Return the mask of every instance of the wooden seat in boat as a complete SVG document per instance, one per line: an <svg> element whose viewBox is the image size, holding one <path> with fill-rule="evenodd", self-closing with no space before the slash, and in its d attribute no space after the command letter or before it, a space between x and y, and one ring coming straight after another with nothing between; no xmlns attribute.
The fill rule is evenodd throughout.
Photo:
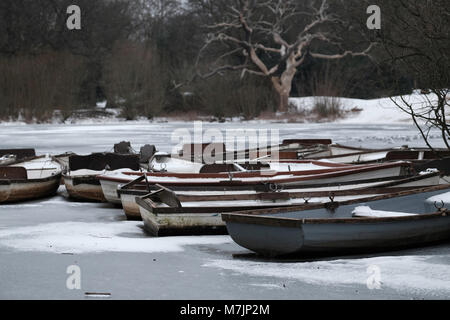
<svg viewBox="0 0 450 320"><path fill-rule="evenodd" d="M0 180L27 180L28 176L27 175L27 171L25 168L21 167L0 167Z"/></svg>

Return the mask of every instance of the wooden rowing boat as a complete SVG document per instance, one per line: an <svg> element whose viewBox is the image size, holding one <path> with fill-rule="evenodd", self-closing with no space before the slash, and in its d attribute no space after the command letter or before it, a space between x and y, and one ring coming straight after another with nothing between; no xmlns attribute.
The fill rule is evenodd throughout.
<svg viewBox="0 0 450 320"><path fill-rule="evenodd" d="M396 149L371 149L354 147L337 144L333 144L331 140L327 139L286 139L279 145L270 146L265 148L251 149L242 150L217 155L211 157L220 161L237 162L259 160L271 161L286 160L300 160L304 159L319 160L327 159L337 163L360 164L372 163L384 160L389 152Z"/></svg>
<svg viewBox="0 0 450 320"><path fill-rule="evenodd" d="M230 235L235 242L243 247L265 256L303 255L316 254L336 254L393 250L408 247L421 246L450 238L450 204L447 193L444 197L446 201L439 202L442 193L450 190L450 185L440 185L397 193L339 202L330 202L318 205L306 205L290 208L281 208L245 211L221 214ZM431 208L431 200L436 208Z"/></svg>
<svg viewBox="0 0 450 320"><path fill-rule="evenodd" d="M61 166L53 158L45 156L40 156L28 161L16 163L12 166L0 167L0 203L7 203L25 201L50 196L55 194L60 184L61 176Z"/></svg>
<svg viewBox="0 0 450 320"><path fill-rule="evenodd" d="M87 156L73 155L69 157L68 170L64 175L63 173L64 183L70 197L77 200L102 202L106 201L99 181L97 177L100 174L104 174L110 171L121 169L139 170L139 155L123 155L111 153L95 153Z"/></svg>
<svg viewBox="0 0 450 320"><path fill-rule="evenodd" d="M171 191L161 186L160 190L155 191L144 197L136 198L136 201L139 206L141 216L144 223L144 228L151 236L206 234L217 233L226 234L225 224L222 220L220 214L236 211L269 209L273 208L277 210L293 207L300 204L306 204L311 205L324 203L328 200L333 199L333 203L337 203L349 201L360 201L369 197L380 197L387 194L392 194L387 190L367 190L367 192L355 192L344 195L338 195L334 197L328 197L324 195L311 202L300 198L289 198L289 195L275 194L271 194L265 198L259 198L242 200L220 201L215 200L183 201Z"/></svg>
<svg viewBox="0 0 450 320"><path fill-rule="evenodd" d="M141 186L158 184L163 185L171 189L179 187L215 188L219 187L232 189L238 187L246 187L251 186L255 188L262 185L275 185L281 188L292 186L343 183L365 180L398 177L402 176L406 177L411 175L410 164L405 162L397 162L393 163L358 166L343 166L336 164L327 163L328 168L286 172L272 172L268 171L246 172L239 172L207 174L185 174L163 173L147 173L127 171L116 171L98 176L100 181L105 198L110 202L120 204L120 199L117 191L119 185L129 183L140 177L145 177L145 181L141 182ZM310 165L311 161L304 164Z"/></svg>
<svg viewBox="0 0 450 320"><path fill-rule="evenodd" d="M183 207L185 201L191 208L196 202L198 206L214 206L222 208L227 207L234 208L238 206L256 207L275 206L291 206L305 203L320 203L327 202L330 197L336 197L336 202L341 197L357 197L361 195L374 194L389 193L408 190L420 187L439 185L440 179L439 173L426 174L397 180L329 186L331 185L316 186L312 189L307 187L281 190L271 189L257 191L255 190L205 190L201 191L177 189L178 190L172 190L176 196L182 203ZM126 185L120 186L118 192L124 212L128 220L142 220L140 210L135 198L144 197L149 194L160 189L158 185L151 186L151 188L138 189L134 186L134 182ZM236 210L244 210L240 208Z"/></svg>
<svg viewBox="0 0 450 320"><path fill-rule="evenodd" d="M329 202L338 203L358 200L412 190L417 190L417 187L404 187L410 183L403 181L403 183L393 184L389 187L374 188L329 192L317 192L319 191L293 193L285 192L278 192L247 194L208 195L176 194L171 190L157 184L158 189L144 196L135 198L146 231L153 236L181 234L217 233L224 232L224 223L220 217L220 213L245 210L254 210L266 208L287 208L302 205L315 205ZM132 220L136 220L135 214L127 216ZM440 182L436 178L434 182Z"/></svg>
<svg viewBox="0 0 450 320"><path fill-rule="evenodd" d="M220 218L220 213L213 208L203 207L202 209L196 208L187 208L183 207L179 199L172 191L159 185L160 189L144 197L139 197L135 199L139 206L141 215L144 222L144 228L146 232L152 236L183 235L206 234L226 234L225 226ZM158 201L163 204L167 207L161 208L153 201Z"/></svg>
<svg viewBox="0 0 450 320"><path fill-rule="evenodd" d="M183 174L214 173L234 172L245 171L271 171L284 172L299 171L309 169L321 170L328 169L332 169L349 167L349 164L343 164L330 162L307 160L298 160L296 156L288 160L278 160L274 161L269 158L261 161L256 161L246 160L244 161L234 160L230 162L219 162L208 164L197 162L193 162L175 157L167 153L158 152L153 156L149 163L149 170L153 172L185 173Z"/></svg>
<svg viewBox="0 0 450 320"><path fill-rule="evenodd" d="M217 143L185 144L179 152L174 157L180 158L190 162L203 163L210 163L213 158L213 162L220 161L233 161L247 159L253 160L259 158L273 155L274 154L283 154L284 159L298 159L297 153L307 154L320 152L328 149L328 146L333 142L329 139L291 139L289 140L284 140L281 144L265 146L254 148L247 148L242 150L232 151L226 151L226 146L222 143Z"/></svg>

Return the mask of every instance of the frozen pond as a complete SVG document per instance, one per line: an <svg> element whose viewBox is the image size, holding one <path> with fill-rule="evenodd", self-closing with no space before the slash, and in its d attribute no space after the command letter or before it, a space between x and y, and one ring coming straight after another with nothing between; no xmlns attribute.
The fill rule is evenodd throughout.
<svg viewBox="0 0 450 320"><path fill-rule="evenodd" d="M181 122L161 123L137 122L125 122L121 123L99 124L59 125L0 125L0 148L13 147L17 148L26 147L35 147L38 153L62 153L68 151L83 153L110 151L114 143L124 140L132 142L132 146L139 150L140 145L149 144L155 144L160 151L170 151L176 143L172 142L172 133L185 129L193 133L194 129L194 123ZM404 124L366 124L360 125L327 123L317 124L266 123L248 122L244 123L201 123L205 132L211 129L220 129L226 139L227 134L240 136L240 130L254 130L258 133L265 130L278 130L280 140L288 138L332 138L333 142L363 147L382 148L406 145L413 146L425 146L414 125ZM438 138L432 140L435 147L441 146Z"/></svg>
<svg viewBox="0 0 450 320"><path fill-rule="evenodd" d="M112 299L296 299L447 299L450 295L450 244L411 250L366 256L356 256L299 261L268 261L257 258L225 236L147 238L142 229L142 223L125 221L123 211L106 204L82 203L67 201L63 186L56 197L25 203L0 206L0 299L85 299L85 292L110 293ZM155 144L160 151L170 151L175 142L171 139L173 131L182 128L193 131L193 123L159 123L131 122L129 123L70 125L0 125L0 148L35 147L38 153L62 153L68 151L83 153L110 151L114 143L129 140L137 151L144 144ZM213 129L237 131L244 129L264 130L269 128L279 130L279 138L331 138L336 142L350 145L376 148L402 146L425 146L413 126L406 124L368 125L340 124L273 124L253 123L203 123L203 130ZM67 268L72 265L79 266L81 273L81 289L69 290L66 285L68 277ZM379 273L379 289L369 289L367 282L373 275L373 269ZM439 147L438 138L432 141Z"/></svg>

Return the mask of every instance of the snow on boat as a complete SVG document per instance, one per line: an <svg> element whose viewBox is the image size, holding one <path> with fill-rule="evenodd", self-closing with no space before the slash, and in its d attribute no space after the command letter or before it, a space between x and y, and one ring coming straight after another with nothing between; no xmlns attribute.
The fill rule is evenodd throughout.
<svg viewBox="0 0 450 320"><path fill-rule="evenodd" d="M74 199L88 201L95 201L102 202L106 201L99 180L97 179L97 175L120 169L139 170L139 155L123 155L111 153L95 153L87 156L73 155L69 157L68 169L67 173L63 173L64 183L70 197Z"/></svg>
<svg viewBox="0 0 450 320"><path fill-rule="evenodd" d="M430 173L426 174L397 180L329 186L317 186L313 188L302 187L302 188L278 190L269 188L266 190L226 190L218 191L210 190L198 191L178 189L173 191L176 196L180 201L187 202L199 202L203 205L211 204L212 201L219 202L222 208L228 206L232 207L237 205L237 201L250 201L250 206L260 205L262 207L274 204L281 206L286 206L302 204L306 202L311 203L323 203L329 201L331 196L337 201L343 197L355 196L371 194L379 194L403 191L421 187L438 185L440 181L439 173ZM136 189L134 184L140 181L135 181L129 184L120 186L118 192L124 212L128 220L142 220L140 210L135 198L144 197L153 191L159 190L160 186L156 185L141 189Z"/></svg>
<svg viewBox="0 0 450 320"><path fill-rule="evenodd" d="M36 154L34 149L0 149L0 166L3 166L12 165L12 164L27 160L30 160L36 157Z"/></svg>
<svg viewBox="0 0 450 320"><path fill-rule="evenodd" d="M105 198L110 202L120 204L120 199L117 192L119 184L127 184L144 175L146 183L141 183L142 186L158 184L163 185L171 189L178 187L185 187L210 188L215 187L230 188L251 186L255 187L262 185L273 185L277 188L282 188L289 186L327 184L353 182L362 180L379 179L391 177L405 177L411 175L411 167L409 163L405 162L399 162L383 164L363 165L355 165L351 166L328 163L305 161L306 170L285 172L267 171L245 172L236 172L205 174L147 173L127 171L116 171L98 176L100 181Z"/></svg>
<svg viewBox="0 0 450 320"><path fill-rule="evenodd" d="M225 224L222 220L220 214L227 212L275 208L279 210L300 205L309 205L325 203L332 198L332 204L350 201L356 201L370 197L374 198L387 194L393 194L387 190L360 190L331 197L327 194L317 195L315 199L300 198L283 193L260 194L245 198L239 196L235 199L223 200L218 197L207 199L200 197L196 200L191 197L187 198L178 197L170 190L160 186L160 189L151 193L147 196L136 198L145 229L152 236L170 235L181 234L186 235L210 233L225 233L224 228ZM387 212L359 207L353 211L353 217L388 217L409 216L413 214Z"/></svg>
<svg viewBox="0 0 450 320"><path fill-rule="evenodd" d="M306 205L290 208L281 208L245 211L222 214L222 219L226 224L228 232L234 241L241 246L264 256L274 256L320 254L337 254L393 250L410 247L426 245L445 240L450 238L450 203L443 201L441 205L436 204L440 195L450 189L450 185L441 185L397 193L339 202L330 202L318 205ZM434 201L434 208L430 208L430 201ZM449 199L448 194L444 198Z"/></svg>
<svg viewBox="0 0 450 320"><path fill-rule="evenodd" d="M10 154L8 155L4 155L0 157L0 166L5 166L10 165L16 162L17 161L17 157L14 155Z"/></svg>
<svg viewBox="0 0 450 320"><path fill-rule="evenodd" d="M0 167L0 203L6 203L17 202L47 197L55 194L60 184L62 170L60 164L51 157L47 156L40 156L30 160L16 163L12 166Z"/></svg>

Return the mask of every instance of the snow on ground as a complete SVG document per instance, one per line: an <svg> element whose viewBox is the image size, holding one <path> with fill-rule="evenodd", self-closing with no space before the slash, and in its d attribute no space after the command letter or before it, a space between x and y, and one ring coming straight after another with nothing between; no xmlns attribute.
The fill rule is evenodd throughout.
<svg viewBox="0 0 450 320"><path fill-rule="evenodd" d="M189 245L222 244L233 242L228 236L221 236L217 237L211 236L151 238L146 237L141 227L142 222L119 221L119 222L98 223L90 222L68 222L41 224L33 226L0 229L0 246L2 246L21 251L34 251L56 253L76 253L80 254L106 252L140 252L145 253L166 252L178 252L183 251L183 246Z"/></svg>
<svg viewBox="0 0 450 320"><path fill-rule="evenodd" d="M419 110L427 106L430 102L436 101L436 96L432 94L422 94L418 91L414 91L414 93L410 95L363 100L365 99L340 98L336 98L341 104L342 109L348 112L345 118L336 120L337 123L349 124L356 123L361 124L368 123L372 124L405 123L412 123L411 117L397 106L396 103L402 106L404 105L403 100L412 105L415 110ZM304 97L300 98L291 98L290 103L294 105L299 111L312 111L315 104L316 98L325 98L323 97Z"/></svg>
<svg viewBox="0 0 450 320"><path fill-rule="evenodd" d="M330 121L334 123L345 124L412 124L411 117L403 111L399 109L395 102L403 106L402 99L413 106L417 110L427 106L431 100L432 103L437 98L432 94L422 94L417 90L410 95L372 99L360 99L337 97L333 98L340 102L342 110L345 111L345 118ZM65 120L63 124L77 124L81 125L98 124L109 124L128 123L132 124L159 123L161 124L169 122L190 122L168 117L156 117L152 120L142 117L135 120L127 120L120 117L121 110L118 108L107 108L107 101L97 102L95 110L77 110L74 115ZM300 112L311 113L315 105L316 99L332 99L329 97L302 97L298 98L292 97L289 101ZM262 119L244 120L239 117L235 117L225 119L227 123L251 123L255 124L274 123L283 121L279 119ZM19 119L16 121L0 122L0 125L25 125L25 120ZM55 116L51 123L56 124L61 124L61 117ZM284 117L286 122L293 119ZM209 118L205 117L204 121L209 122ZM96 110L98 114L92 113Z"/></svg>
<svg viewBox="0 0 450 320"><path fill-rule="evenodd" d="M100 101L102 102L97 102L96 107L101 109L105 109L107 105L107 101Z"/></svg>
<svg viewBox="0 0 450 320"><path fill-rule="evenodd" d="M353 285L358 284L366 286L367 282L374 270L379 270L380 289L387 287L397 290L411 290L417 293L445 291L450 293L450 272L448 272L448 256L383 256L371 258L353 259L344 259L325 261L299 262L283 262L283 263L235 260L211 260L202 266L227 270L250 276L283 278L318 285ZM446 263L439 262L439 258L446 260Z"/></svg>

